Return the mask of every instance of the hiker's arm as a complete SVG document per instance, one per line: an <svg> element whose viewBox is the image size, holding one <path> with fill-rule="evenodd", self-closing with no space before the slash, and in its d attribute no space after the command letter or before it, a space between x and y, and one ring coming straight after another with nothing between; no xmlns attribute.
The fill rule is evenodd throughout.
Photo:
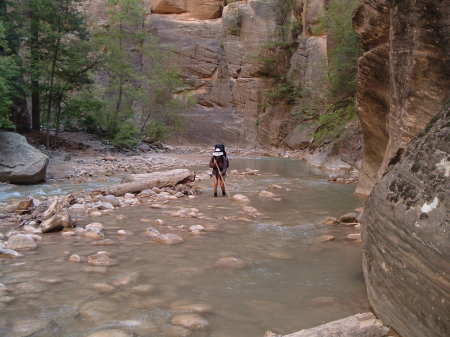
<svg viewBox="0 0 450 337"><path fill-rule="evenodd" d="M212 157L210 161L209 166L211 168L215 168L214 159L214 157Z"/></svg>

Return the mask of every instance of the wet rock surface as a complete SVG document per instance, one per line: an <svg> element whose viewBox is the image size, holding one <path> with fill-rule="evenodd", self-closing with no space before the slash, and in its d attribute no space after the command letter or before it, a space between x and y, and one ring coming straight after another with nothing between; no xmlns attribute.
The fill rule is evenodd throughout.
<svg viewBox="0 0 450 337"><path fill-rule="evenodd" d="M450 329L449 321L441 314L448 311L448 304L446 300L448 288L448 276L446 272L450 267L450 229L448 216L450 183L449 176L450 171L448 142L450 115L450 104L445 107L417 138L411 142L405 154L396 165L391 166L389 170L375 187L369 198L362 220L363 256L363 264L369 299L375 311L383 321L391 326L403 336L445 336Z"/></svg>

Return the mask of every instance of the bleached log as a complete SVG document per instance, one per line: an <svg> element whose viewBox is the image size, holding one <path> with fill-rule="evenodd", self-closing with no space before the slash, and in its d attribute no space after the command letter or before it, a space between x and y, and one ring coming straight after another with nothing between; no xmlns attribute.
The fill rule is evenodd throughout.
<svg viewBox="0 0 450 337"><path fill-rule="evenodd" d="M137 193L147 189L174 186L180 183L193 182L195 179L195 173L187 169L175 169L164 172L154 172L146 174L138 174L130 175L133 181L106 188L99 191L103 194L111 194L115 196L122 196L126 193Z"/></svg>

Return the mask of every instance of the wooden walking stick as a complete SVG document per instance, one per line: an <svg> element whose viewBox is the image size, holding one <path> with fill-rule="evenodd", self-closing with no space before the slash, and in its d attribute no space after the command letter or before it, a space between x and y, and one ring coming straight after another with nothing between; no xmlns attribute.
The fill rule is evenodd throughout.
<svg viewBox="0 0 450 337"><path fill-rule="evenodd" d="M220 169L215 158L214 157L214 162L220 176L220 178L221 178L224 185L226 194L231 198L231 196L227 187L225 183L225 181L223 177Z"/></svg>

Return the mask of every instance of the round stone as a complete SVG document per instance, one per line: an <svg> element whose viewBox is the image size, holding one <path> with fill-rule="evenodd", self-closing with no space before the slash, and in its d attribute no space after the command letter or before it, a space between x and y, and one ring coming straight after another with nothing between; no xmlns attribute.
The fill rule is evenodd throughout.
<svg viewBox="0 0 450 337"><path fill-rule="evenodd" d="M175 234L169 234L171 233L167 234L162 234L156 238L156 242L166 245L174 245L183 243L184 241L181 237Z"/></svg>
<svg viewBox="0 0 450 337"><path fill-rule="evenodd" d="M203 317L200 315L193 313L185 313L187 314L182 314L176 315L171 318L171 323L175 325L183 327L193 331L204 329L209 325L208 321Z"/></svg>

